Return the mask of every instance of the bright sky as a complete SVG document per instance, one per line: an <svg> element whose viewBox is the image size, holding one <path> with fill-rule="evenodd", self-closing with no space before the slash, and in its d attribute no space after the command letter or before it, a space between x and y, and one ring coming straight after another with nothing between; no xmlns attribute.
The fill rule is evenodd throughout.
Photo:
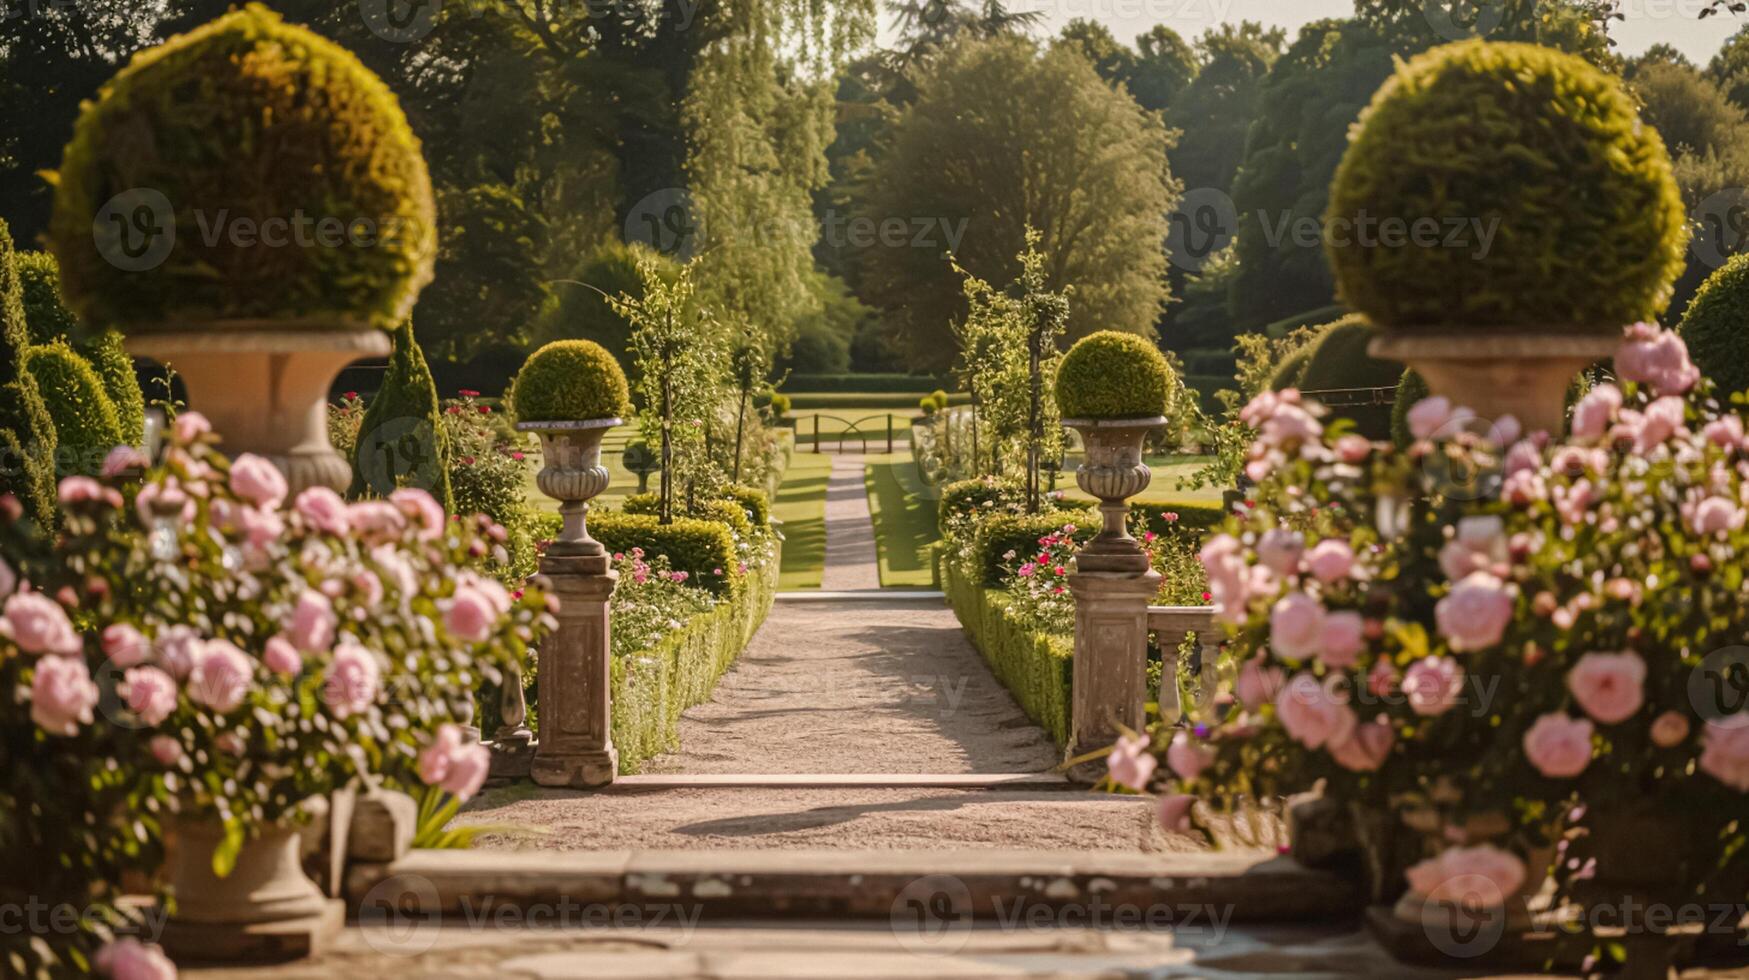
<svg viewBox="0 0 1749 980"><path fill-rule="evenodd" d="M1158 22L1169 25L1189 40L1220 23L1253 20L1288 28L1290 41L1304 23L1328 17L1344 17L1353 13L1353 0L1012 0L1011 9L1044 11L1048 32L1054 34L1073 18L1090 18L1106 25L1119 39L1129 42ZM1704 0L1624 0L1619 5L1627 20L1614 23L1611 30L1621 52L1632 56L1661 41L1673 45L1703 66L1729 36L1749 20L1727 13L1700 20L1697 12L1706 5ZM891 15L882 11L881 40L890 44L893 35Z"/></svg>

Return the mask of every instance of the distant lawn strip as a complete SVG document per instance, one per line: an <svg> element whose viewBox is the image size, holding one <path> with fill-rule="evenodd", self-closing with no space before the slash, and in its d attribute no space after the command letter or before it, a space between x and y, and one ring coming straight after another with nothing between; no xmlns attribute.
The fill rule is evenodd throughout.
<svg viewBox="0 0 1749 980"><path fill-rule="evenodd" d="M899 412L909 417L918 413L920 400L933 392L927 390L907 393L884 393L872 392L850 393L787 393L792 401L792 408L797 410L812 409L826 410L861 409ZM970 404L969 394L950 394L950 405Z"/></svg>
<svg viewBox="0 0 1749 980"><path fill-rule="evenodd" d="M890 422L895 447L908 446L911 436L911 419L917 414L915 400L908 410L893 408L862 408L796 409L791 412L798 449L811 452L817 433L823 449L828 452L841 448L847 452L886 453L888 426Z"/></svg>
<svg viewBox="0 0 1749 980"><path fill-rule="evenodd" d="M781 529L784 539L779 591L819 589L823 577L825 550L825 499L833 457L797 451L793 456L773 506L773 517L782 522Z"/></svg>
<svg viewBox="0 0 1749 980"><path fill-rule="evenodd" d="M1176 487L1179 480L1190 475L1209 461L1209 457L1193 456L1150 457L1149 462L1154 474L1149 488L1137 498L1159 504L1181 503L1187 506L1220 507L1223 498L1219 489L1211 488L1180 492ZM1078 489L1073 472L1066 472L1059 477L1058 486L1068 499L1095 503L1095 498Z"/></svg>
<svg viewBox="0 0 1749 980"><path fill-rule="evenodd" d="M940 537L936 520L936 503L923 493L920 481L915 478L914 463L909 455L892 454L869 457L865 478L876 536L881 584L885 588L933 588L935 583L932 570L933 550Z"/></svg>

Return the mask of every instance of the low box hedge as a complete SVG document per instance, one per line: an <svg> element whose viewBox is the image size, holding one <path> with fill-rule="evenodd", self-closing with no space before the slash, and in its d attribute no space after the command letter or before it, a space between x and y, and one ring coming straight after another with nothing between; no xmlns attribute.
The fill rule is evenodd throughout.
<svg viewBox="0 0 1749 980"><path fill-rule="evenodd" d="M1228 515L1220 504L1199 504L1138 499L1130 501L1130 510L1132 517L1132 533L1135 522L1145 522L1146 529L1157 534L1163 534L1172 527L1199 529L1206 532L1218 527ZM1176 521L1167 520L1169 514L1176 515Z"/></svg>
<svg viewBox="0 0 1749 980"><path fill-rule="evenodd" d="M686 517L725 525L740 539L745 540L752 535L754 528L747 508L740 502L726 499L697 501ZM622 501L621 508L624 514L653 517L658 517L660 512L660 496L654 492L629 496ZM684 510L684 502L676 500L675 513L679 516Z"/></svg>
<svg viewBox="0 0 1749 980"><path fill-rule="evenodd" d="M1073 637L1036 632L1022 626L1009 615L1010 599L999 591L988 589L966 575L953 560L937 562L944 593L974 645L1029 718L1042 727L1060 747L1067 744L1070 736L1074 644Z"/></svg>
<svg viewBox="0 0 1749 980"><path fill-rule="evenodd" d="M987 518L979 525L974 542L975 566L982 572L984 585L996 586L1003 585L1011 560L1005 557L1011 551L1021 556L1038 550L1041 539L1072 524L1076 529L1072 536L1079 545L1092 539L1102 525L1099 513L1091 508L1072 508L1031 515L1000 515Z"/></svg>
<svg viewBox="0 0 1749 980"><path fill-rule="evenodd" d="M641 547L649 557L666 555L673 570L688 573L689 583L718 595L727 595L733 590L735 576L729 574L736 562L735 542L728 526L719 522L680 517L668 525L662 525L655 516L605 511L591 513L588 520L588 531L612 553L621 554Z"/></svg>
<svg viewBox="0 0 1749 980"><path fill-rule="evenodd" d="M615 658L611 665L612 703L612 737L619 754L619 771L623 774L635 773L646 760L679 747L679 725L682 711L708 700L721 677L734 663L769 614L776 592L781 561L774 558L759 573L747 576L736 595L694 618L649 649L630 657Z"/></svg>

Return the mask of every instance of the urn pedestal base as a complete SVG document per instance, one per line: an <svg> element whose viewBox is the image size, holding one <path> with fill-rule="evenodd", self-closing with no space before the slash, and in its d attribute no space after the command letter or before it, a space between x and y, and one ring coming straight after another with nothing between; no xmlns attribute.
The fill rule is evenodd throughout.
<svg viewBox="0 0 1749 980"><path fill-rule="evenodd" d="M1387 332L1371 340L1368 350L1373 357L1405 363L1421 375L1431 393L1473 410L1485 424L1511 414L1527 432L1544 431L1560 435L1566 428L1566 396L1576 374L1600 360L1610 357L1621 343L1619 329L1567 332L1509 331L1479 327L1473 330L1434 333Z"/></svg>
<svg viewBox="0 0 1749 980"><path fill-rule="evenodd" d="M314 956L336 937L344 922L344 902L327 898L304 873L301 864L301 834L296 828L284 825L266 828L242 846L230 875L221 878L212 871L212 856L223 839L223 829L214 821L184 820L175 823L176 847L168 869L177 911L165 921L161 944L176 961L268 962Z"/></svg>

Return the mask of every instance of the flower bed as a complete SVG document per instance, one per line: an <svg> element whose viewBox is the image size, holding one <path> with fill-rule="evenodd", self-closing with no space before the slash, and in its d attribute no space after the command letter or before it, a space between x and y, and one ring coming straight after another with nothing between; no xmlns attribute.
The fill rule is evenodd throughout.
<svg viewBox="0 0 1749 980"><path fill-rule="evenodd" d="M1029 717L1046 730L1059 745L1068 743L1072 687L1073 636L1043 631L1026 625L1026 619L1015 607L1015 600L1001 590L986 588L981 580L966 573L959 564L944 555L940 563L940 576L947 599L974 644Z"/></svg>

